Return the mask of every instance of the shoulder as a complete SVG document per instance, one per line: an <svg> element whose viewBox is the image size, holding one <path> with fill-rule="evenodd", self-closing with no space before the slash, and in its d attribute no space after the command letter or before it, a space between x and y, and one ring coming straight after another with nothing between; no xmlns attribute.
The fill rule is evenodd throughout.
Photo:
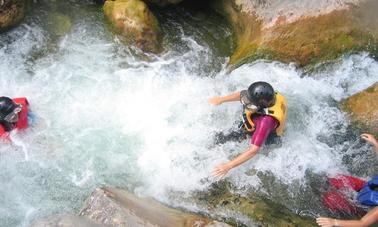
<svg viewBox="0 0 378 227"><path fill-rule="evenodd" d="M278 120L272 116L268 115L263 115L261 120L264 122L271 123L269 122L274 123L278 123Z"/></svg>
<svg viewBox="0 0 378 227"><path fill-rule="evenodd" d="M254 122L256 125L260 124L264 123L262 124L267 124L278 123L278 120L272 116L268 115L264 115L256 114L257 115L253 115L252 117L254 121Z"/></svg>
<svg viewBox="0 0 378 227"><path fill-rule="evenodd" d="M17 103L25 105L25 104L28 105L29 103L26 97L19 97L17 98L13 98L12 100Z"/></svg>
<svg viewBox="0 0 378 227"><path fill-rule="evenodd" d="M278 126L279 122L276 118L273 117L268 115L264 115L261 120L260 127L261 127L268 131L272 131L273 130Z"/></svg>

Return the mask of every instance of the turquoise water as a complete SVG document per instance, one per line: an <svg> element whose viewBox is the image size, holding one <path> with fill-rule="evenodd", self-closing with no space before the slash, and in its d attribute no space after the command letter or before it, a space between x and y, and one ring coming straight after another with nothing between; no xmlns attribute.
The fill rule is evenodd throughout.
<svg viewBox="0 0 378 227"><path fill-rule="evenodd" d="M240 107L238 103L212 107L206 101L210 97L243 89L254 81L261 80L268 81L288 98L289 114L286 131L281 148L263 149L257 157L239 168L232 171L227 178L234 186L236 191L242 192L254 187L292 210L314 213L323 211L318 203L308 206L309 199L300 193L300 187L310 187L311 175L322 176L326 173L351 172L367 177L376 169L374 161L370 161L372 150L359 141L356 133L349 133L349 121L337 107L337 102L367 87L378 80L378 63L365 53L345 57L309 76L290 64L260 61L245 65L228 74L226 68L228 46L232 46L230 29L215 15L189 12L181 19L174 20L175 13L168 10L160 15L166 35L164 43L166 50L161 56L143 56L132 46L124 46L108 29L100 9L95 4L73 2L57 9L71 17L72 27L66 35L59 37L52 36L43 21L47 7L36 7L37 14L32 14L17 28L0 36L0 87L3 95L13 97L26 96L36 117L35 125L24 132L12 135L13 144L1 144L0 149L0 226L27 226L34 219L57 213L77 213L86 197L97 187L112 186L126 188L136 193L152 196L161 201L177 206L177 202L185 199L184 208L191 210L204 209L187 200L191 193L198 190L206 190L215 180L210 177L211 168L216 165L236 155L248 146L248 140L241 143L231 142L220 145L214 145L213 137L216 132L232 128L234 120L239 119ZM278 183L275 187L292 188L277 195L272 185L268 184L265 176ZM357 151L362 154L366 170L360 170L361 158L352 155ZM217 214L222 217L233 214ZM176 194L174 199L169 195Z"/></svg>

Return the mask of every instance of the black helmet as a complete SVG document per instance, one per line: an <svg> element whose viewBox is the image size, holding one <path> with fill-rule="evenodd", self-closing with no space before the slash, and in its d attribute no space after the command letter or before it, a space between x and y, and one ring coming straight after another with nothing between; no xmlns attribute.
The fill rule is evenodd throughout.
<svg viewBox="0 0 378 227"><path fill-rule="evenodd" d="M0 120L4 120L4 119L8 114L12 113L15 108L19 106L11 99L7 97L2 96L1 98L0 96Z"/></svg>
<svg viewBox="0 0 378 227"><path fill-rule="evenodd" d="M267 108L273 106L275 103L275 93L273 88L269 83L260 81L251 84L248 89L247 96L251 103L259 107L263 108Z"/></svg>

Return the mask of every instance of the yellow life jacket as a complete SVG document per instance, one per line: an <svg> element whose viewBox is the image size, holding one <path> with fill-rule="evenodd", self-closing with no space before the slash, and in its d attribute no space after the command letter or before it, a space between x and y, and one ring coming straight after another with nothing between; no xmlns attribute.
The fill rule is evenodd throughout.
<svg viewBox="0 0 378 227"><path fill-rule="evenodd" d="M267 109L266 113L262 115L264 115L268 115L273 117L278 121L278 125L275 130L276 134L280 137L282 135L284 130L286 119L287 106L286 105L286 100L283 95L279 94L281 93L276 92L276 101L273 107L267 108ZM243 122L245 130L249 132L253 132L255 129L255 125L253 121L252 117L255 113L261 115L261 113L260 112L256 113L249 109L245 108L244 109L243 118Z"/></svg>

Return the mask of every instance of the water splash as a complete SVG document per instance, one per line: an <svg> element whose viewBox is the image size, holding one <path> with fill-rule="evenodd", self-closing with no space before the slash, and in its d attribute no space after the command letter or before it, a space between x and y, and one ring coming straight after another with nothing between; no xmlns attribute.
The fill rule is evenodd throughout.
<svg viewBox="0 0 378 227"><path fill-rule="evenodd" d="M252 160L232 171L227 178L239 189L261 186L262 180L256 172L269 173L288 186L295 182L306 183L306 175L309 171L318 174L346 172L352 163L342 161L347 148L358 142L358 138L344 138L349 126L348 118L337 108L337 102L367 87L378 80L378 64L365 53L345 57L310 76L305 75L293 65L262 61L245 65L228 74L217 66L225 64L226 58L219 58L211 77L204 77L203 65L213 65L214 58L202 56L213 52L208 46L200 44L196 37L180 33L181 44L186 48L172 49L160 57L154 55L152 61L145 61L134 55L130 48L122 46L114 36L109 35L100 20L84 19L74 24L72 31L57 42L55 50L45 52L46 33L36 24L25 24L1 37L0 62L2 95L14 97L26 95L37 118L35 125L13 139L15 146L3 144L0 148L1 184L0 195L0 225L10 226L27 225L33 219L55 213L78 211L82 202L94 188L104 185L123 187L170 202L168 193L174 191L188 194L196 190L205 190L215 180L210 177L211 168L232 158L248 147L248 140L240 143L230 141L221 145L214 145L214 136L217 132L230 130L240 118L240 103L230 103L214 108L207 103L208 98L246 88L252 82L262 80L269 82L288 99L289 112L286 131L281 147L266 147ZM30 59L29 53L43 49L44 54ZM340 138L340 141L331 141L326 138ZM292 200L295 194L288 195Z"/></svg>

